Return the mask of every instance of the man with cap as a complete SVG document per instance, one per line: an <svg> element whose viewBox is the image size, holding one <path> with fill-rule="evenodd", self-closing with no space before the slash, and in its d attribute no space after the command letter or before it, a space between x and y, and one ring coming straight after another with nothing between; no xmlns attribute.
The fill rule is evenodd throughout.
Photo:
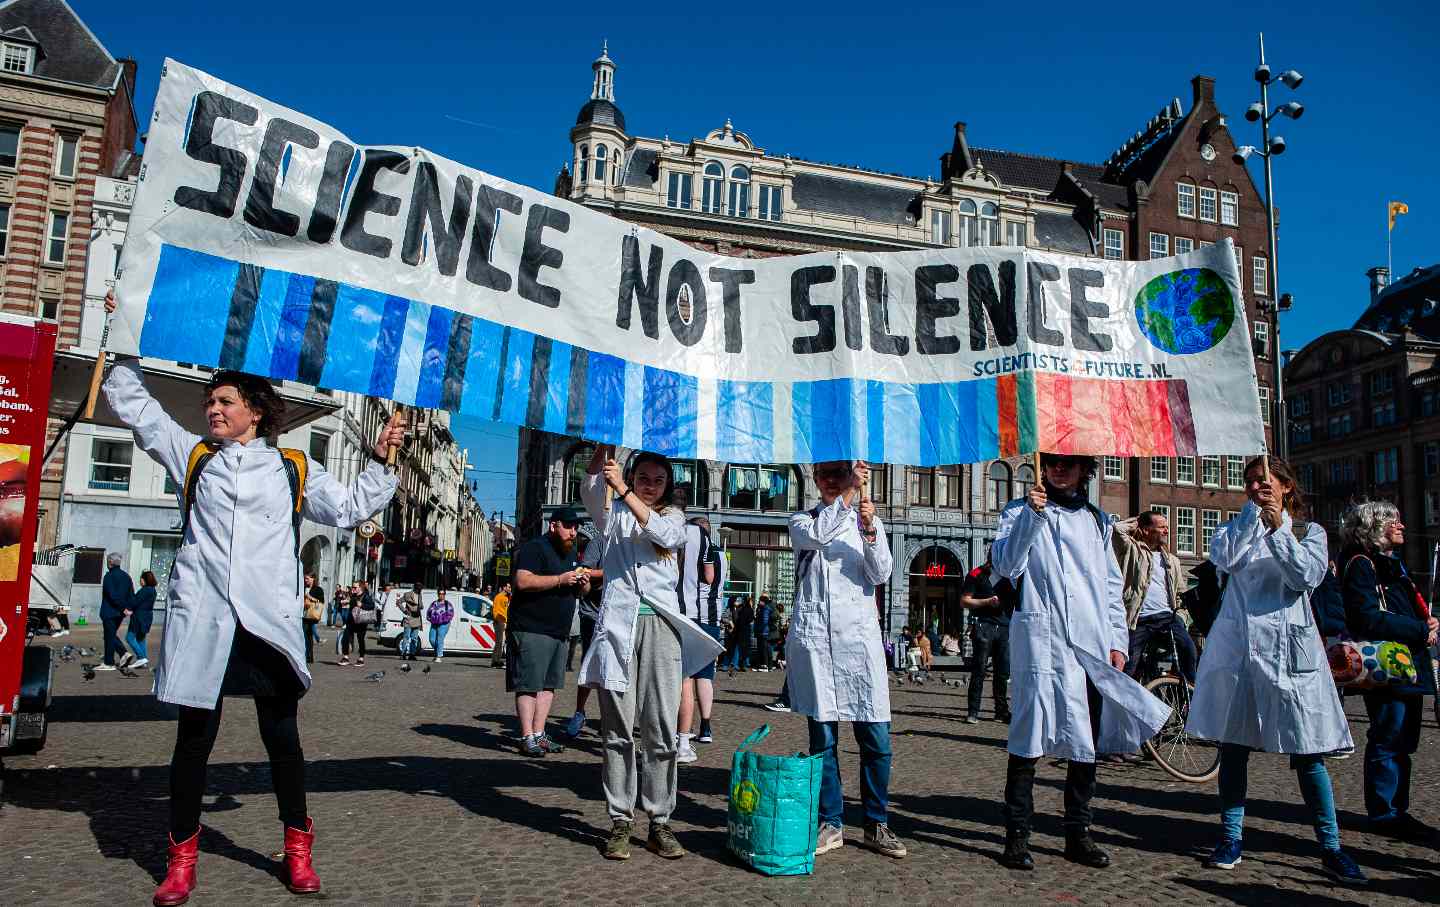
<svg viewBox="0 0 1440 907"><path fill-rule="evenodd" d="M509 649L506 676L507 691L515 694L516 712L522 736L520 750L524 755L538 757L564 749L546 734L546 724L556 688L562 688L570 633L578 597L588 593L589 581L587 571L576 563L576 539L580 518L573 508L563 507L551 513L547 533L522 545L515 554L515 590L509 606L507 633Z"/></svg>

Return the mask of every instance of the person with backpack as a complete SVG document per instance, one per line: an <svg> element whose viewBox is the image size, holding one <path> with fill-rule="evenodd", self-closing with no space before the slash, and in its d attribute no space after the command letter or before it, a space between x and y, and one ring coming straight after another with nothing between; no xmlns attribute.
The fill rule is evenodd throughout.
<svg viewBox="0 0 1440 907"><path fill-rule="evenodd" d="M1003 511L991 554L993 572L1017 585L1020 598L1009 627L1012 706L1005 791L1006 845L1000 862L1008 868L1029 871L1035 868L1029 845L1036 767L1042 755L1068 761L1064 793L1065 859L1092 868L1107 868L1112 861L1090 836L1097 752L1132 752L1167 723L1171 710L1124 672L1129 642L1119 565L1111 547L1112 520L1089 503L1088 488L1099 466L1093 456L1041 453L1039 481L1023 499L1010 502Z"/></svg>
<svg viewBox="0 0 1440 907"><path fill-rule="evenodd" d="M1355 504L1342 516L1340 570L1346 628L1352 640L1399 643L1407 647L1416 676L1361 691L1369 722L1364 759L1364 792L1370 832L1399 840L1418 843L1435 841L1436 830L1409 813L1412 757L1418 748L1425 696L1437 695L1431 653L1440 625L1410 577L1401 558L1406 529L1397 506L1386 501L1374 501Z"/></svg>
<svg viewBox="0 0 1440 907"><path fill-rule="evenodd" d="M276 448L273 440L284 422L284 402L266 379L225 369L211 374L204 396L205 437L180 426L147 390L137 358L120 357L102 386L111 410L132 430L136 445L158 462L182 492L182 536L167 590L168 610L153 684L157 699L179 707L176 740L170 768L168 867L152 901L161 907L183 903L195 887L201 812L209 758L219 730L225 695L253 696L283 828L285 883L293 893L316 893L322 886L311 861L315 827L307 812L304 757L298 730L298 703L312 682L304 657L299 526L301 516L323 525L350 528L388 505L398 482L384 461L404 440L404 419L397 413L381 431L372 451L375 459L347 488L303 452Z"/></svg>
<svg viewBox="0 0 1440 907"><path fill-rule="evenodd" d="M438 662L443 659L445 639L454 616L453 606L446 598L446 590L442 588L437 591L437 598L431 603L426 612L426 618L430 624L429 638L431 646L435 653L433 661Z"/></svg>
<svg viewBox="0 0 1440 907"><path fill-rule="evenodd" d="M406 592L401 598L398 605L402 615L402 636L398 647L403 660L416 660L420 649L420 632L423 627L422 584L416 582L412 589Z"/></svg>
<svg viewBox="0 0 1440 907"><path fill-rule="evenodd" d="M1307 507L1293 469L1282 459L1257 457L1246 466L1243 479L1249 500L1238 516L1218 527L1212 539L1209 558L1226 577L1220 613L1213 624L1199 668L1186 729L1189 734L1220 744L1219 787L1222 837L1205 864L1226 871L1240 864L1249 756L1252 751L1288 754L1321 847L1323 871L1342 884L1363 885L1368 879L1341 845L1330 776L1325 769L1325 755L1353 746L1349 726L1332 676L1310 598L1327 577L1328 545L1325 530L1317 523L1304 522Z"/></svg>

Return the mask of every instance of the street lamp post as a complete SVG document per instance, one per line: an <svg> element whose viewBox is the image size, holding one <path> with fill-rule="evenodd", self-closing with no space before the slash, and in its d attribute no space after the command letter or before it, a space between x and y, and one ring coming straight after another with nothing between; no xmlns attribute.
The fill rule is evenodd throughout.
<svg viewBox="0 0 1440 907"><path fill-rule="evenodd" d="M1280 313L1289 309L1292 300L1289 294L1279 295L1279 287L1276 222L1273 189L1272 158L1284 152L1287 145L1283 136L1270 136L1270 121L1280 115L1299 120L1305 106L1293 100L1270 110L1268 98L1268 87L1278 81L1293 90L1300 86L1304 77L1296 70L1287 70L1274 77L1265 59L1263 33L1259 37L1259 63L1253 76L1260 86L1260 101L1247 109L1245 116L1248 121L1261 123L1262 147L1241 146L1234 155L1235 162L1244 164L1251 155L1263 157L1268 236L1269 276L1271 302L1266 308L1274 312L1273 330L1270 353L1274 369L1273 378L1275 414L1274 423L1275 451L1282 459L1289 453L1281 357L1278 353L1280 337ZM1243 261L1239 268L1243 284Z"/></svg>

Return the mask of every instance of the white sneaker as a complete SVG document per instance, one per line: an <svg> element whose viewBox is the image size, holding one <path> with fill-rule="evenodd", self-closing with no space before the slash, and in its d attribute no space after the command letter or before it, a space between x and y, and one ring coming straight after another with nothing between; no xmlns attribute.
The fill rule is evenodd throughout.
<svg viewBox="0 0 1440 907"><path fill-rule="evenodd" d="M692 763L698 761L698 753L688 741L681 744L677 752L676 761L683 764Z"/></svg>
<svg viewBox="0 0 1440 907"><path fill-rule="evenodd" d="M105 664L103 663L98 665L93 669L97 672L104 672L115 671L117 670L116 666Z"/></svg>
<svg viewBox="0 0 1440 907"><path fill-rule="evenodd" d="M119 658L118 667L128 667L135 658L134 653L126 652Z"/></svg>
<svg viewBox="0 0 1440 907"><path fill-rule="evenodd" d="M133 662L129 666L131 669L148 668L149 662L148 658L144 658Z"/></svg>

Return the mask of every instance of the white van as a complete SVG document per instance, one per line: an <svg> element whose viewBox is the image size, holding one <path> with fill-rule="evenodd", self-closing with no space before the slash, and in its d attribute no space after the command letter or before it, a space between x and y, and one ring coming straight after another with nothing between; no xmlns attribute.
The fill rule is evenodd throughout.
<svg viewBox="0 0 1440 907"><path fill-rule="evenodd" d="M454 616L445 639L445 653L489 655L494 651L496 633L491 619L492 601L479 593L446 590L446 598L454 610ZM399 605L400 600L407 590L397 587L392 589L382 608L379 624L375 629L375 638L383 645L397 650L403 627L403 617ZM438 597L436 589L423 589L422 594L422 627L420 631L420 652L433 655L429 637L430 625L427 615L429 607Z"/></svg>

